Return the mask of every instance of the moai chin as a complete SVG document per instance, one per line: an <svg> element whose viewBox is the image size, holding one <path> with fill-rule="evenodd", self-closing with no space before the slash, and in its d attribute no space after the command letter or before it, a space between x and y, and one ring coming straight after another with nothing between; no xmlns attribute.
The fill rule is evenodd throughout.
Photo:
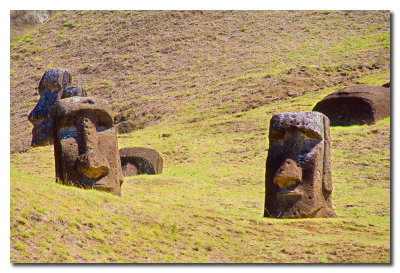
<svg viewBox="0 0 400 273"><path fill-rule="evenodd" d="M52 69L45 72L39 83L38 90L40 98L37 104L28 116L28 120L33 124L31 146L43 146L53 144L52 135L52 126L51 122L50 109L57 99L58 101L59 93L71 84L71 75L67 71L60 69Z"/></svg>
<svg viewBox="0 0 400 273"><path fill-rule="evenodd" d="M71 185L83 188L91 188L112 193L116 195L121 195L121 186L123 182L123 176L121 166L116 133L113 122L112 112L107 102L101 99L86 97L71 97L57 101L54 105L52 113L54 148L56 173L56 178L61 184Z"/></svg>
<svg viewBox="0 0 400 273"><path fill-rule="evenodd" d="M332 204L332 186L330 156L330 132L329 119L324 115L318 112L287 112L274 115L270 122L268 156L266 162L266 186L264 217L279 218L313 218L336 217Z"/></svg>

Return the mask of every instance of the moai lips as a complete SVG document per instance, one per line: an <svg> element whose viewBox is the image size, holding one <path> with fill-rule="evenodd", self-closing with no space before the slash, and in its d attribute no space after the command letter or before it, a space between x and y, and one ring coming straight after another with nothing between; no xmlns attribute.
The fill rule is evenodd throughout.
<svg viewBox="0 0 400 273"><path fill-rule="evenodd" d="M112 193L117 195L121 195L121 186L123 182L123 176L121 166L116 134L113 122L111 109L105 100L87 97L70 97L56 102L52 110L54 147L56 171L56 178L60 183L85 188L91 188Z"/></svg>
<svg viewBox="0 0 400 273"><path fill-rule="evenodd" d="M71 75L67 71L60 69L52 69L45 72L40 81L38 89L40 98L36 106L28 116L28 120L33 124L31 146L43 146L52 144L52 123L50 113L50 109L57 99L58 101L59 93L71 84Z"/></svg>
<svg viewBox="0 0 400 273"><path fill-rule="evenodd" d="M330 138L329 119L323 114L316 112L290 112L274 115L270 122L269 140L270 144L266 164L266 187L264 216L274 218L301 218L324 217L336 217L332 207L332 187L330 163Z"/></svg>

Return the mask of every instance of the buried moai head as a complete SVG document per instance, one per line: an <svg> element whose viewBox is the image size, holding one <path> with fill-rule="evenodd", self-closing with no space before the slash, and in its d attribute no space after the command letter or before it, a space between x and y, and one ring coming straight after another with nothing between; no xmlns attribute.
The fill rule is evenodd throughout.
<svg viewBox="0 0 400 273"><path fill-rule="evenodd" d="M121 185L123 181L123 177L120 160L116 133L113 122L112 113L106 101L99 99L88 97L70 97L56 102L52 110L54 148L56 172L56 178L60 183L85 188L91 188L112 193L117 195L121 195Z"/></svg>
<svg viewBox="0 0 400 273"><path fill-rule="evenodd" d="M330 158L330 136L329 119L323 114L316 112L289 112L274 115L270 121L269 142L269 149L266 164L266 188L264 216L274 218L303 218L326 217L336 217L332 207L332 188Z"/></svg>
<svg viewBox="0 0 400 273"><path fill-rule="evenodd" d="M28 120L33 124L31 146L43 146L52 144L52 126L51 122L50 109L57 99L58 101L59 93L71 84L71 75L67 71L60 69L52 69L45 72L40 81L38 90L40 98L36 106L28 116Z"/></svg>
<svg viewBox="0 0 400 273"><path fill-rule="evenodd" d="M163 160L159 153L153 149L141 147L129 147L120 149L120 153L121 163L122 169L124 176L128 176L140 174L158 174L162 173L163 165Z"/></svg>

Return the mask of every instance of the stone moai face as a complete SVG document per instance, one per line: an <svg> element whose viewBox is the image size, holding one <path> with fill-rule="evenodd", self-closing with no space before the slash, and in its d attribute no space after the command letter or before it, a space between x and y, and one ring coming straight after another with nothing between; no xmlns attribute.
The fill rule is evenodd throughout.
<svg viewBox="0 0 400 273"><path fill-rule="evenodd" d="M38 89L40 98L37 104L28 116L28 120L33 124L31 146L43 146L52 144L52 124L50 113L50 109L57 99L58 101L59 93L71 84L71 75L67 71L60 69L52 69L45 72L40 81Z"/></svg>
<svg viewBox="0 0 400 273"><path fill-rule="evenodd" d="M269 142L269 149L266 164L266 187L264 216L274 218L305 218L336 217L332 205L332 187L330 157L330 134L329 119L323 114L316 112L288 112L274 115L270 121Z"/></svg>
<svg viewBox="0 0 400 273"><path fill-rule="evenodd" d="M121 195L121 186L123 182L123 176L121 166L116 132L114 127L111 109L106 101L100 99L88 97L70 97L56 102L52 110L54 148L56 172L56 178L60 183L85 188L91 188L112 193L117 195Z"/></svg>

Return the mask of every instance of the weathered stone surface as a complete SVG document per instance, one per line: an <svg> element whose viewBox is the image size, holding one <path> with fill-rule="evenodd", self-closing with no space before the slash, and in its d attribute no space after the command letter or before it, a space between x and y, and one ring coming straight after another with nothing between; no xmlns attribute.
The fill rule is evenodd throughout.
<svg viewBox="0 0 400 273"><path fill-rule="evenodd" d="M91 188L112 193L117 195L121 195L121 186L123 182L123 177L120 160L116 134L113 123L112 112L107 102L100 99L88 97L72 97L56 101L52 110L52 114L56 178L60 183L85 188Z"/></svg>
<svg viewBox="0 0 400 273"><path fill-rule="evenodd" d="M330 120L332 126L343 126L355 124L372 124L379 120L383 119L390 116L390 88L377 86L359 85L344 88L327 96L315 105L312 111L317 111L326 115Z"/></svg>
<svg viewBox="0 0 400 273"><path fill-rule="evenodd" d="M163 160L159 153L152 149L141 147L129 147L120 149L120 153L122 168L125 176L129 176L139 174L158 174L162 173L163 164Z"/></svg>
<svg viewBox="0 0 400 273"><path fill-rule="evenodd" d="M264 216L274 218L303 218L336 217L332 204L332 185L330 161L330 138L329 119L323 114L316 112L288 112L274 115L270 122L268 157L266 161L266 186Z"/></svg>
<svg viewBox="0 0 400 273"><path fill-rule="evenodd" d="M122 166L122 171L125 177L126 176L131 176L140 174L136 166L133 164L129 162L125 162Z"/></svg>
<svg viewBox="0 0 400 273"><path fill-rule="evenodd" d="M60 69L52 69L45 72L41 79L38 87L40 98L36 106L28 116L28 120L33 124L31 146L43 146L53 144L52 135L52 123L50 113L50 108L58 99L60 91L61 91L68 87L71 83L71 75L67 71Z"/></svg>
<svg viewBox="0 0 400 273"><path fill-rule="evenodd" d="M86 91L83 87L79 86L70 86L63 90L63 91L61 95L61 99L67 98L71 97L76 96L86 97L87 96L87 92Z"/></svg>
<svg viewBox="0 0 400 273"><path fill-rule="evenodd" d="M48 89L51 91L58 91L64 89L69 86L71 85L71 75L67 71L60 69L52 69L47 71L46 71L42 77L39 83L38 89L40 94L42 93L44 89Z"/></svg>

